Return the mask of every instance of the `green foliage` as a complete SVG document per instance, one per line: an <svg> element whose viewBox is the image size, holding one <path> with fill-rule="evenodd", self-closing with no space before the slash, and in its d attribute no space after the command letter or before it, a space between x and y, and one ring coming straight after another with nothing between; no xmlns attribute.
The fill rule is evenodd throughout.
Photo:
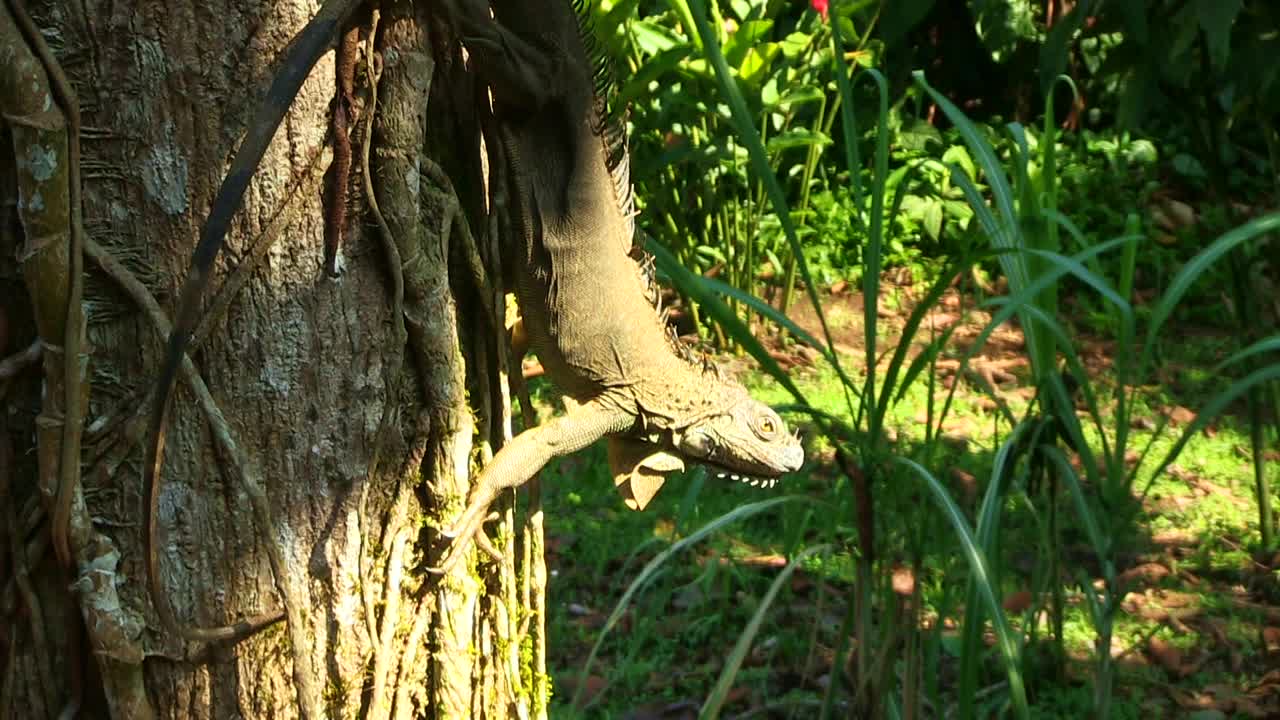
<svg viewBox="0 0 1280 720"><path fill-rule="evenodd" d="M660 5L621 1L603 6L603 39L631 70L619 93L632 101L633 173L657 265L725 344L751 355L769 378L766 393L812 423L822 482L809 485L830 507L784 509L776 524L759 519L749 525L793 559L777 577L755 581L756 606L708 608L683 631L689 642L713 643L716 626L738 637L715 654L725 662L699 673L703 714L719 713L735 684L756 676L743 658L780 611L784 579L802 570L840 583L841 622L831 651L848 675L835 674L805 714L831 717L847 709L888 716L955 710L957 717L1140 716L1124 692L1111 645L1133 642L1133 626L1121 611L1121 566L1146 530L1148 493L1168 490L1168 471L1202 431L1247 402L1262 549L1270 546L1263 401L1280 380L1280 341L1250 308L1267 273L1266 235L1280 231L1280 215L1245 222L1226 198L1257 205L1259 192L1279 191L1280 138L1262 122L1276 72L1256 58L1275 38L1276 11L1245 2L1077 3L1065 16L1043 18L1040 4L973 0L967 6L982 56L942 58L958 67L1023 68L1007 105L986 109L948 92L946 64L907 85L891 66L902 48L928 49L920 31L955 9L931 2L836 2L827 23L797 3L675 0ZM1201 364L1199 412L1173 435L1163 419L1138 429L1170 393L1166 360L1184 348L1173 324L1198 315L1222 322L1221 288L1229 286L1245 338ZM650 640L605 639L629 602L661 614L667 595L643 603L670 568L661 561L705 534L682 535L700 512L733 508L735 501L702 497L707 484L696 473L683 499L666 507L677 519L669 546L636 577L595 640L650 668L662 666ZM958 394L988 344L1015 323L1025 339L1027 397L991 392L994 410L979 412ZM821 288L842 279L857 283L862 304L851 324L861 337L836 341ZM777 355L788 339L816 349L821 384L784 370ZM985 479L981 504L961 504L947 478L957 466ZM911 302L901 309L881 282L890 266L912 269ZM1154 209L1174 195L1195 204L1196 223L1174 227ZM979 450L957 451L949 426L958 420L986 423ZM1088 657L1092 691L1070 692L1064 677L1072 655ZM903 566L915 577L914 615L897 615L903 596L893 581ZM1104 373L1086 361L1086 345L1104 338L1115 348ZM1081 96L1103 107L1071 121L1089 128L1064 132L1060 110L1081 111ZM933 323L958 287L961 321L941 328ZM799 285L817 325L797 323L790 290ZM1219 525L1246 522L1207 501L1197 510ZM1005 610L1000 599L1025 587L1032 598L1026 610ZM1150 132L1105 123L1160 113ZM974 292L968 282L988 269L1008 283ZM955 659L955 678L944 682L928 670ZM1016 550L1034 560L1024 578L1010 563ZM796 563L801 549L830 545L830 554ZM690 584L705 587L721 576L708 565ZM972 333L954 334L969 312L982 319ZM780 338L761 340L752 322L775 328ZM955 638L939 630L940 617L960 623ZM957 369L946 389L938 385L943 363ZM638 557L665 538L634 546ZM882 315L901 317L887 335Z"/></svg>
<svg viewBox="0 0 1280 720"><path fill-rule="evenodd" d="M994 59L998 62L1011 57L1019 45L1028 42L1038 41L1042 35L1035 18L1039 4L1026 0L968 0L968 5L979 36Z"/></svg>

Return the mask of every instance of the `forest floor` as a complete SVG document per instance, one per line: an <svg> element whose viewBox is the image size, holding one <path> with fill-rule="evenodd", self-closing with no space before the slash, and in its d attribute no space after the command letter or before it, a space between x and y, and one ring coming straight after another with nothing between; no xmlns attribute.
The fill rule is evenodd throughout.
<svg viewBox="0 0 1280 720"><path fill-rule="evenodd" d="M810 438L807 466L770 491L716 481L695 470L673 479L645 513L629 512L612 491L602 447L558 462L543 473L548 533L550 659L555 691L553 715L641 719L696 717L729 655L789 557L820 542L838 549L801 565L761 616L761 624L724 701L722 717L814 718L833 677L840 630L853 586L854 516L849 487L825 441ZM1154 480L1149 472L1223 380L1206 371L1239 346L1221 327L1185 326L1166 350L1159 381L1133 409L1131 463L1137 466L1135 493L1146 487L1140 516L1116 554L1121 597L1110 648L1117 669L1112 717L1280 717L1280 553L1261 550L1248 433L1238 415L1226 414L1193 438L1170 469ZM1026 683L1036 717L1083 717L1091 712L1097 635L1079 581L1100 582L1101 566L1079 527L1064 519L1062 548L1064 665L1056 665L1047 608L1050 596L1037 546L1045 491L1024 488L1001 524L1000 591L1010 623L1035 637L1024 649ZM961 367L953 352L940 357L931 390L923 375L893 408L887 431L898 455L913 456L931 420L951 451L930 469L948 482L954 499L972 520L990 475L994 449L1009 428L1000 418L1002 405L1019 418L1033 399L1021 330L1007 322L971 363L940 426L935 418ZM875 488L879 565L921 586L920 643L925 717L953 704L965 576L957 541L937 514L924 514L925 494L904 481ZM815 365L815 351L771 340L772 352L817 408L848 418L849 406L833 371ZM862 297L837 286L824 299L824 309L841 362L854 377L866 377ZM661 565L624 607L617 605L642 568L674 541L743 505L784 494L793 500L721 530ZM953 289L925 320L937 332L958 323L951 345L963 350L990 318ZM909 284L885 283L878 317L879 347L892 349L916 298ZM1077 328L1080 358L1103 392L1114 359L1115 343ZM748 369L749 361L725 357L759 398L778 405L792 400L774 381ZM988 712L996 711L1005 696L1001 666L992 648L983 667ZM822 332L810 307L797 305L790 317L817 337ZM894 612L889 577L873 614ZM1078 318L1089 314L1068 297L1063 304ZM1280 457L1268 457L1271 483L1276 483ZM901 676L901 646L894 645L895 671ZM586 663L597 640L600 651L588 668ZM1071 514L1064 490L1058 507ZM616 625L605 628L616 607Z"/></svg>

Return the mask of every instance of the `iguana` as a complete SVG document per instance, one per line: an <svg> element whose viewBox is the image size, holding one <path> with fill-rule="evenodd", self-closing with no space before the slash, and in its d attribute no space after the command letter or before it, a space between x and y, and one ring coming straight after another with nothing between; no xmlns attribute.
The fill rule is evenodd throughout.
<svg viewBox="0 0 1280 720"><path fill-rule="evenodd" d="M632 507L643 507L668 474L690 461L709 465L716 473L756 485L773 485L777 476L801 467L803 448L774 411L751 397L743 387L680 352L654 308L642 269L631 256L635 229L625 136L619 118L608 109L609 70L597 51L581 0L494 0L491 11L486 0L445 0L446 9L481 78L490 86L498 135L507 166L507 192L513 237L503 251L505 264L511 268L525 331L550 380L573 401L566 414L516 436L481 471L464 512L447 535L455 538L438 570L447 571L461 558L499 491L526 483L549 459L574 452L608 436L611 470Z"/></svg>

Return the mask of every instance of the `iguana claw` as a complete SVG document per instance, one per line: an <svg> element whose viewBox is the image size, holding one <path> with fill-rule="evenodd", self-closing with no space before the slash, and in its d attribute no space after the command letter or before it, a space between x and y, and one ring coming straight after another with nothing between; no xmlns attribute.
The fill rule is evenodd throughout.
<svg viewBox="0 0 1280 720"><path fill-rule="evenodd" d="M478 547L496 559L501 559L501 555L496 551L486 537L482 537L482 525L489 518L486 513L490 500L477 499L468 506L453 528L439 531L441 536L450 540L442 562L438 566L427 568L428 572L434 574L448 574L459 562L468 548L471 541L475 539Z"/></svg>

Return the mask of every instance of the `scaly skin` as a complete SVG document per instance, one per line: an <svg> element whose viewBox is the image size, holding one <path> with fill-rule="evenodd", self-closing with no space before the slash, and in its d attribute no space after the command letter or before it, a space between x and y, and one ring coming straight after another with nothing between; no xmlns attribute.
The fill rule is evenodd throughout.
<svg viewBox="0 0 1280 720"><path fill-rule="evenodd" d="M625 155L610 163L611 139L597 96L594 69L570 0L494 0L492 20L484 0L449 0L446 5L480 73L493 90L495 116L508 165L509 201L514 236L506 257L515 262L515 289L528 339L552 382L576 402L564 418L521 434L480 473L467 509L451 534L457 537L440 568L446 570L459 560L497 491L527 482L551 457L575 451L604 436L611 439L610 456L617 482L644 488L631 503L642 508L667 472L683 467L683 460L702 462L759 485L753 476L770 478L798 469L804 459L801 447L772 409L752 399L742 387L678 355L654 306L640 267L630 255L634 230L629 205ZM570 441L549 438L572 426L578 434Z"/></svg>

